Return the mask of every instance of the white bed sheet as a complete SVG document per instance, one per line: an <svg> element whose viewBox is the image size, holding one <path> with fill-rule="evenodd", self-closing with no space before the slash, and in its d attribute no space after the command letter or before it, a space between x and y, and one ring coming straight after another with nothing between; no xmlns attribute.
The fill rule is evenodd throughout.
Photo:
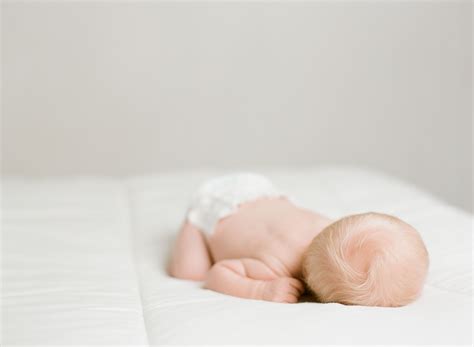
<svg viewBox="0 0 474 347"><path fill-rule="evenodd" d="M325 169L261 171L302 204L334 218L351 213L373 210L398 215L420 230L431 256L431 268L423 296L414 304L401 308L375 308L306 302L290 305L239 299L202 289L198 283L174 279L167 276L164 269L172 242L183 218L190 196L200 181L223 172L219 171L186 172L136 177L120 180L90 178L86 179L36 180L6 179L3 184L2 253L2 344L131 344L136 345L159 344L373 344L471 344L472 333L472 216L442 203L410 186L392 178L358 169L344 168Z"/></svg>
<svg viewBox="0 0 474 347"><path fill-rule="evenodd" d="M191 194L200 181L222 172L201 172L142 177L133 179L130 184L135 229L137 238L137 259L146 323L150 342L157 344L406 344L471 344L472 270L472 217L468 214L450 207L415 189L392 178L362 170L346 168L323 169L287 171L263 171L276 185L306 206L335 218L348 214L371 210L395 214L413 225L420 230L431 255L431 269L423 297L413 304L402 308L376 308L313 303L283 304L245 300L227 296L200 288L200 284L169 278L164 270L171 244L181 222Z"/></svg>
<svg viewBox="0 0 474 347"><path fill-rule="evenodd" d="M112 180L90 179L37 180L9 179L3 181L2 208L2 345L61 345L76 344L80 345L103 344L115 345L148 344L131 244L129 199L123 183Z"/></svg>

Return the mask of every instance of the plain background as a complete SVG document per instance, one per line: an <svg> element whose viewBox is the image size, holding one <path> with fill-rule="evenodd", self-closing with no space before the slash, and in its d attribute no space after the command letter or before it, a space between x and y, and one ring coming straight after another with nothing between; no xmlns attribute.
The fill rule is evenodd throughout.
<svg viewBox="0 0 474 347"><path fill-rule="evenodd" d="M81 174L124 175L208 167L241 168L269 166L297 167L329 164L362 166L384 171L411 182L458 206L471 210L472 176L472 4L468 1L428 1L184 2L145 1L131 2L108 1L82 2L36 1L3 1L2 6L2 168L3 174L36 176Z"/></svg>

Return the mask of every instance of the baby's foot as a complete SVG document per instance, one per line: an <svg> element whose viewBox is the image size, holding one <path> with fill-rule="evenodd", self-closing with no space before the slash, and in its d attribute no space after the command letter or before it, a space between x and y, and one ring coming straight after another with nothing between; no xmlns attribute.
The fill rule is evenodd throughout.
<svg viewBox="0 0 474 347"><path fill-rule="evenodd" d="M294 278L287 277L283 277L267 282L264 291L263 299L269 301L285 303L296 303L301 294L304 292L304 287L303 283L299 280Z"/></svg>

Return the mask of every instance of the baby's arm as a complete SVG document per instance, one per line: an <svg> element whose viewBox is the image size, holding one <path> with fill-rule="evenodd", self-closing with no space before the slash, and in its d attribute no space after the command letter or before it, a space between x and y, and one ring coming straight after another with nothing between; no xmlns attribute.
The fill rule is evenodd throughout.
<svg viewBox="0 0 474 347"><path fill-rule="evenodd" d="M297 302L304 289L302 282L294 278L286 277L279 277L261 261L254 259L247 259L240 259L224 260L217 263L213 266L209 272L205 283L205 287L222 293L239 297L251 299L292 303Z"/></svg>
<svg viewBox="0 0 474 347"><path fill-rule="evenodd" d="M185 222L179 234L174 247L170 264L169 265L169 274L174 277L185 279L200 281L204 280L209 269L211 268L212 262L204 236L200 230L189 223Z"/></svg>

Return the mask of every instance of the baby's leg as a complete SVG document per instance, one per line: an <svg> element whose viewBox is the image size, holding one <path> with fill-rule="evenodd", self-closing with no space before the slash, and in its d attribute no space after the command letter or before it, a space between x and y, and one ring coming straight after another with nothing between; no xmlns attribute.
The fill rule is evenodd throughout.
<svg viewBox="0 0 474 347"><path fill-rule="evenodd" d="M185 222L181 230L175 243L169 267L169 274L174 277L198 281L204 280L208 271L212 265L211 257L207 247L206 240L202 232L197 228L188 222Z"/></svg>

